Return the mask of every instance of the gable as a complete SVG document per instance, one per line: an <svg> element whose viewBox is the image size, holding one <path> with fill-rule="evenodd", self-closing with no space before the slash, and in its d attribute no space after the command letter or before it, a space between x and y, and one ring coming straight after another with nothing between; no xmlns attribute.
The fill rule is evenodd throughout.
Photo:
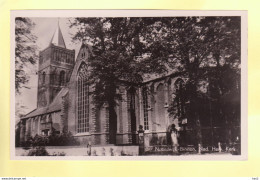
<svg viewBox="0 0 260 180"><path fill-rule="evenodd" d="M90 45L83 43L82 44L79 51L77 56L76 61L79 60L88 60L90 55L91 53L92 55L92 49Z"/></svg>
<svg viewBox="0 0 260 180"><path fill-rule="evenodd" d="M88 64L89 59L90 55L91 54L92 54L91 46L89 45L87 45L83 43L81 46L81 47L78 53L74 67L70 78L70 82L76 81L77 74L80 67L82 63Z"/></svg>

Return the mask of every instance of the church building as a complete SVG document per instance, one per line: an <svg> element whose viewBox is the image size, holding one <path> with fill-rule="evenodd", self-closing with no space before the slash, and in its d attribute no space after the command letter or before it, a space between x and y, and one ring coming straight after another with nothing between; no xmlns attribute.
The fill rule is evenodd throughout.
<svg viewBox="0 0 260 180"><path fill-rule="evenodd" d="M187 119L174 118L169 116L168 109L171 102L175 100L178 106L177 117L185 117L185 111L182 100L175 98L175 94L180 92L184 86L185 79L174 73L148 80L131 88L122 82L122 84L118 90L122 98L117 104L115 111L117 115L117 124L109 124L109 111L106 104L99 108L95 107L92 102L91 92L93 89L87 83L89 64L91 60L91 46L83 43L75 59L75 50L67 49L59 25L52 38L48 47L40 52L39 57L38 77L37 108L21 118L20 125L20 143L25 142L28 138L37 135L48 136L53 133L60 134L66 132L70 132L78 141L82 145L90 144L97 145L114 144L118 145L137 144L139 126L142 124L145 136L145 146L149 146L155 144L167 144L167 133L171 124L175 124L178 129L180 124L184 125L187 124ZM112 137L113 131L116 131L115 137ZM115 142L110 138L115 138Z"/></svg>

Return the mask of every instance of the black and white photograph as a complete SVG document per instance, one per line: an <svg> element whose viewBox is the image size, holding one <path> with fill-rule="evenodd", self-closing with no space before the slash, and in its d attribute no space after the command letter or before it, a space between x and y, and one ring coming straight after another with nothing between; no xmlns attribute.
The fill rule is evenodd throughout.
<svg viewBox="0 0 260 180"><path fill-rule="evenodd" d="M214 12L204 11L140 11L92 10L80 11L74 10L46 11L13 11L11 18L11 33L12 37L11 56L12 95L11 130L11 150L15 158L28 159L41 157L40 159L75 158L86 160L90 159L115 160L136 158L146 160L162 159L166 160L222 159L231 158L240 160L247 155L247 107L247 85L246 71L247 57L247 18L241 11L218 11Z"/></svg>

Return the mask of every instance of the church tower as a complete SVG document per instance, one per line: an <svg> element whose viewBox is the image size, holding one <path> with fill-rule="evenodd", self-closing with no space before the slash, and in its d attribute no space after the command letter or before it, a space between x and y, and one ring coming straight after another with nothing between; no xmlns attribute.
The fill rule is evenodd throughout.
<svg viewBox="0 0 260 180"><path fill-rule="evenodd" d="M75 60L74 61L75 55L75 50L71 50L67 49L65 43L59 24L58 24L57 28L52 38L48 47L40 52L38 74L38 95L37 108L48 106L53 100L60 90L68 83L74 66Z"/></svg>

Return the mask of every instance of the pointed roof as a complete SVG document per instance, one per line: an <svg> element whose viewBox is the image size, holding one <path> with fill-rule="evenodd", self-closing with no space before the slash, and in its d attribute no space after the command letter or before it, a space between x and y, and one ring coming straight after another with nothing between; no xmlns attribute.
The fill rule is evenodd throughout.
<svg viewBox="0 0 260 180"><path fill-rule="evenodd" d="M57 46L61 47L66 48L65 42L61 31L59 23L58 24L58 25L55 31L55 33L54 33L52 38L50 44L55 44L53 45Z"/></svg>

